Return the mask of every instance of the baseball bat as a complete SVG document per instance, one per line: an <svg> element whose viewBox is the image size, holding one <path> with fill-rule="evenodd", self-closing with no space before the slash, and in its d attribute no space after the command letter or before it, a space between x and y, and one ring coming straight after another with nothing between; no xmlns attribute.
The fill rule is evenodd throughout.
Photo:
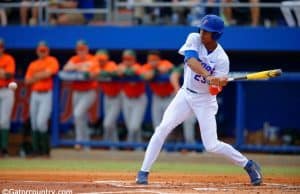
<svg viewBox="0 0 300 194"><path fill-rule="evenodd" d="M235 77L228 78L229 83L230 81L245 80L262 80L271 78L279 76L282 74L282 70L280 69L273 69L275 70L259 71L261 72L250 73L243 76Z"/></svg>

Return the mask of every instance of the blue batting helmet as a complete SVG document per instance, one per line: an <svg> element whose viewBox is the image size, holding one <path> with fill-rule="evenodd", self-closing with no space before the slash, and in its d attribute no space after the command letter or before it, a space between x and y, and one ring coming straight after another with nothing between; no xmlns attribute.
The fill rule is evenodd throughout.
<svg viewBox="0 0 300 194"><path fill-rule="evenodd" d="M212 37L214 40L218 40L221 36L223 32L224 26L224 22L221 17L214 15L205 15L201 20L199 28L201 31L201 29L209 32L212 32Z"/></svg>

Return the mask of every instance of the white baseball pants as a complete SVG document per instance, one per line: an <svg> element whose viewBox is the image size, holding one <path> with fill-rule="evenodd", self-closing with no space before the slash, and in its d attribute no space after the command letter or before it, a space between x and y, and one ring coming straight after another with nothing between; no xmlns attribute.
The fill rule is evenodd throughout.
<svg viewBox="0 0 300 194"><path fill-rule="evenodd" d="M215 116L217 112L218 106L216 101L216 97L212 96L209 94L195 94L188 91L184 89L180 89L180 90L175 97L166 110L163 117L162 121L155 131L151 139L147 148L141 170L144 171L150 171L151 167L157 158L159 153L166 138L171 131L194 113L196 116L200 126L201 131L200 131L203 144L207 152L218 154L224 156L232 161L236 164L243 167L247 164L248 159L230 145L225 143L218 140Z"/></svg>

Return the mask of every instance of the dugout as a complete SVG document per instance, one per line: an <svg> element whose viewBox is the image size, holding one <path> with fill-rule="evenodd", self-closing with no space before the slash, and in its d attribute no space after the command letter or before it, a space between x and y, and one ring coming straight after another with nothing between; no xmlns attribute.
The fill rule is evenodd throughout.
<svg viewBox="0 0 300 194"><path fill-rule="evenodd" d="M228 53L231 61L231 71L256 71L275 68L282 68L284 72L292 72L296 74L289 74L275 81L265 82L255 82L247 83L243 82L232 84L226 88L219 98L220 106L218 115L219 133L221 137L235 138L236 146L241 149L260 151L299 151L299 147L288 149L277 149L262 147L254 147L266 144L286 145L299 145L299 134L298 111L300 104L300 94L299 75L295 72L300 72L299 59L300 48L299 39L300 29L280 27L276 28L250 27L229 27L225 32L220 42ZM17 67L17 77L21 79L30 61L36 58L35 53L35 47L38 41L46 39L51 49L51 54L57 56L62 66L74 52L75 42L79 39L84 39L88 42L92 52L100 48L108 49L111 53L111 58L119 62L122 49L137 49L138 59L141 63L145 62L147 50L156 49L161 51L163 57L177 64L182 63L182 58L176 51L184 41L189 32L197 31L195 28L187 27L73 27L23 27L11 26L0 28L0 37L5 38L7 51L16 57ZM279 138L281 142L264 142L263 136L268 137L268 132L264 133L263 126L266 122L280 129L273 133ZM55 131L56 135L52 140L54 145L71 145L72 141L62 142L59 138L59 131ZM24 122L24 113L14 114L14 122L15 126ZM150 111L148 107L144 122L150 122ZM288 135L293 139L290 141L284 141L282 136ZM59 121L55 121L59 124L55 130L63 128L68 125L61 125ZM254 137L245 136L245 128L248 134L252 133ZM246 142L256 146L244 146ZM27 95L23 91L20 95ZM96 146L101 144L91 143Z"/></svg>

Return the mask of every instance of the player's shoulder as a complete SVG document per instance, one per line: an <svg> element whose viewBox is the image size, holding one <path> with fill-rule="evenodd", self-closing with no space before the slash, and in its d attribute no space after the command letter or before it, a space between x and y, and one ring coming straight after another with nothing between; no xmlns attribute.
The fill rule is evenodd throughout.
<svg viewBox="0 0 300 194"><path fill-rule="evenodd" d="M160 61L159 65L166 66L174 65L173 64L171 61L164 59Z"/></svg>
<svg viewBox="0 0 300 194"><path fill-rule="evenodd" d="M87 57L88 60L95 60L97 59L93 56L95 55L89 54L88 54Z"/></svg>
<svg viewBox="0 0 300 194"><path fill-rule="evenodd" d="M14 60L14 57L10 54L6 53L3 55L6 60Z"/></svg>
<svg viewBox="0 0 300 194"><path fill-rule="evenodd" d="M219 43L218 45L217 51L218 53L217 58L218 60L223 62L225 63L229 63L229 58L227 54L223 48Z"/></svg>
<svg viewBox="0 0 300 194"><path fill-rule="evenodd" d="M107 62L107 66L117 66L117 63L115 61L111 60Z"/></svg>
<svg viewBox="0 0 300 194"><path fill-rule="evenodd" d="M73 55L75 56L71 56L70 60L74 62L78 60L79 60L79 56L77 55Z"/></svg>
<svg viewBox="0 0 300 194"><path fill-rule="evenodd" d="M39 60L38 59L34 59L36 60L31 61L29 65L29 68L35 68L36 66L40 66Z"/></svg>
<svg viewBox="0 0 300 194"><path fill-rule="evenodd" d="M54 56L48 56L48 60L53 61L57 61L57 58Z"/></svg>
<svg viewBox="0 0 300 194"><path fill-rule="evenodd" d="M192 41L197 41L198 40L199 42L200 34L198 33L192 32L194 33L190 33L187 37L187 40Z"/></svg>

